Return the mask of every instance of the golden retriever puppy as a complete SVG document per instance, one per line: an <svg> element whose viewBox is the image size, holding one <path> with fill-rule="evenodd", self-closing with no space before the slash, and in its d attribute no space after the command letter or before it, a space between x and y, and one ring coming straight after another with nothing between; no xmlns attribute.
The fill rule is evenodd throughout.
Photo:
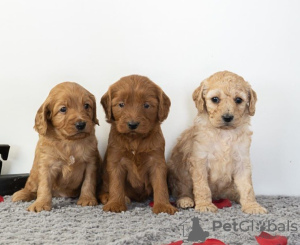
<svg viewBox="0 0 300 245"><path fill-rule="evenodd" d="M24 189L13 194L12 201L30 201L36 198L36 201L28 207L29 211L39 212L43 210L51 211L52 203L52 196L61 197L75 197L80 195L77 205L92 206L97 205L96 193L96 179L101 160L98 150L94 127L98 122L96 115L96 105L94 96L88 91L78 84L71 82L64 82L56 86L50 91L49 95L37 112L34 127L39 134L39 140L36 147L34 163Z"/></svg>
<svg viewBox="0 0 300 245"><path fill-rule="evenodd" d="M198 110L198 114L192 127L183 132L173 150L168 164L169 176L169 183L173 195L177 197L177 206L181 208L186 208L195 206L195 209L202 212L208 211L217 212L217 207L212 203L212 199L216 199L227 198L240 203L244 212L252 214L267 213L266 209L259 205L256 201L252 184L251 167L249 152L252 133L249 128L250 122L250 117L255 114L256 94L242 77L227 71L216 73L202 82L200 86L193 92L193 99Z"/></svg>
<svg viewBox="0 0 300 245"><path fill-rule="evenodd" d="M111 125L106 154L104 160L104 169L102 190L100 196L100 200L104 204L103 211L119 212L127 210L126 203L130 202L130 199L137 201L143 201L153 193L154 197L153 213L158 213L162 212L173 214L178 210L170 204L167 183L167 168L164 155L165 147L165 141L161 129L160 124L167 118L170 105L170 100L161 88L144 76L133 75L122 78L117 82L110 86L108 90L101 99L101 103L105 111L107 120Z"/></svg>

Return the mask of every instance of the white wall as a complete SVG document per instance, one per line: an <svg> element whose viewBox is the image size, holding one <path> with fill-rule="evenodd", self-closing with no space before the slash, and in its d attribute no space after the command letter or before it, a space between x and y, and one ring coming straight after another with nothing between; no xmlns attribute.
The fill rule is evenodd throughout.
<svg viewBox="0 0 300 245"><path fill-rule="evenodd" d="M93 93L99 101L109 85L123 76L131 74L139 74L147 76L162 87L172 100L172 107L168 118L163 124L163 129L166 140L166 155L169 156L171 149L180 133L191 124L197 112L191 97L192 93L202 80L217 71L226 69L239 74L251 83L258 96L257 112L252 121L254 133L251 154L253 165L253 178L256 194L300 195L299 137L300 117L299 107L300 31L300 2L296 0L244 1L223 1L207 0L183 1L171 0L167 1L115 0L102 1L58 0L45 1L35 0L5 0L0 3L0 144L11 144L11 150L8 161L4 162L3 174L30 172L38 135L33 129L35 114L53 86L64 81L77 81ZM106 147L109 125L105 122L103 108L98 104L98 115L101 126L96 129L102 156Z"/></svg>

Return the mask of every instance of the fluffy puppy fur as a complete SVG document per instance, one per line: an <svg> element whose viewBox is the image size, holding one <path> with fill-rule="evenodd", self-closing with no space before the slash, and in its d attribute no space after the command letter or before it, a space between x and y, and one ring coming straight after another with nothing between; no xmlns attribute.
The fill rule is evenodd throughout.
<svg viewBox="0 0 300 245"><path fill-rule="evenodd" d="M250 117L255 114L256 94L242 77L227 71L216 73L202 82L200 86L193 92L193 99L198 110L198 114L192 127L183 132L172 152L170 160L168 161L169 179L169 184L172 190L172 194L177 197L177 206L181 208L186 208L195 206L195 209L202 212L207 211L217 212L216 206L212 203L212 199L228 198L241 204L243 212L252 214L267 213L266 209L259 205L256 201L252 184L251 167L249 152L252 133L249 128L250 122Z"/></svg>
<svg viewBox="0 0 300 245"><path fill-rule="evenodd" d="M154 197L154 203L153 212L158 213L162 212L173 214L177 211L169 202L169 197L167 185L167 168L164 155L165 143L160 124L167 118L170 105L170 100L160 87L145 77L136 75L120 78L122 79L110 86L108 90L101 99L101 103L105 111L107 120L111 125L106 154L104 160L104 165L103 184L100 199L104 206L103 211L121 212L127 209L126 204L132 199L140 202L153 193Z"/></svg>
<svg viewBox="0 0 300 245"><path fill-rule="evenodd" d="M36 147L34 162L28 179L26 183L25 188L15 193L12 198L13 202L20 201L30 201L36 198L36 201L28 207L28 210L38 212L44 210L51 210L52 204L52 196L61 197L75 197L80 195L77 205L92 206L97 205L96 193L96 181L97 173L101 160L98 150L94 127L98 122L96 115L96 105L94 96L80 85L72 82L64 82L56 86L50 91L49 95L36 114L34 129L39 133L39 140Z"/></svg>

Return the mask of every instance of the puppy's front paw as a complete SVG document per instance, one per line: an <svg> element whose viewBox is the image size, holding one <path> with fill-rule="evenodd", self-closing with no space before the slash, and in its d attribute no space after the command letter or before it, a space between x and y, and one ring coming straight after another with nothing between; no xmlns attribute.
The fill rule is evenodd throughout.
<svg viewBox="0 0 300 245"><path fill-rule="evenodd" d="M189 197L181 197L183 198L179 198L176 202L177 207L182 208L184 209L189 208L194 206L194 202L193 199L192 199Z"/></svg>
<svg viewBox="0 0 300 245"><path fill-rule="evenodd" d="M107 204L103 206L103 211L110 212L108 211L113 212L120 213L120 212L128 210L127 209L127 208L125 204L126 203L114 202L108 202Z"/></svg>
<svg viewBox="0 0 300 245"><path fill-rule="evenodd" d="M172 215L176 212L178 211L175 207L170 204L161 203L155 204L154 202L153 210L152 210L154 214L163 213L167 213Z"/></svg>
<svg viewBox="0 0 300 245"><path fill-rule="evenodd" d="M52 207L51 203L47 202L40 201L36 201L28 207L27 210L32 212L49 211L50 211Z"/></svg>
<svg viewBox="0 0 300 245"><path fill-rule="evenodd" d="M214 204L210 203L211 204L199 204L195 206L195 210L201 212L214 212L214 213L218 211L218 209Z"/></svg>
<svg viewBox="0 0 300 245"><path fill-rule="evenodd" d="M85 206L94 206L98 205L98 203L95 197L80 197L77 203L77 205L80 205L84 207Z"/></svg>
<svg viewBox="0 0 300 245"><path fill-rule="evenodd" d="M14 193L12 197L12 201L15 202L22 201L26 201L27 197L26 199L27 196L25 192L24 194L24 190L20 190L20 191Z"/></svg>
<svg viewBox="0 0 300 245"><path fill-rule="evenodd" d="M109 193L102 193L104 194L100 194L99 197L101 203L105 205L105 203L106 205L109 199ZM131 203L131 199L129 197L125 196L125 201L126 205L132 204Z"/></svg>
<svg viewBox="0 0 300 245"><path fill-rule="evenodd" d="M252 203L242 206L242 211L249 214L265 214L269 212L263 207L256 202L255 202L253 203Z"/></svg>

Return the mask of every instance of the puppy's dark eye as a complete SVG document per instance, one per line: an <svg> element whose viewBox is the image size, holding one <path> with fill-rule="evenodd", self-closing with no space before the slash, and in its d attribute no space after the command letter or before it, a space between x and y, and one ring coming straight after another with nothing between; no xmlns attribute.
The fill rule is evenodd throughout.
<svg viewBox="0 0 300 245"><path fill-rule="evenodd" d="M84 106L85 109L89 109L90 107L90 105L86 103Z"/></svg>
<svg viewBox="0 0 300 245"><path fill-rule="evenodd" d="M68 110L67 109L66 107L62 107L60 110L60 112L64 113Z"/></svg>
<svg viewBox="0 0 300 245"><path fill-rule="evenodd" d="M221 100L217 97L214 97L210 100L214 103L219 103L220 101Z"/></svg>
<svg viewBox="0 0 300 245"><path fill-rule="evenodd" d="M122 108L126 105L122 102L120 104L119 102L119 107Z"/></svg>
<svg viewBox="0 0 300 245"><path fill-rule="evenodd" d="M150 106L150 104L146 103L144 104L144 108L148 109Z"/></svg>
<svg viewBox="0 0 300 245"><path fill-rule="evenodd" d="M239 97L237 97L236 99L235 97L235 101L237 104L241 104L243 101L243 99Z"/></svg>

